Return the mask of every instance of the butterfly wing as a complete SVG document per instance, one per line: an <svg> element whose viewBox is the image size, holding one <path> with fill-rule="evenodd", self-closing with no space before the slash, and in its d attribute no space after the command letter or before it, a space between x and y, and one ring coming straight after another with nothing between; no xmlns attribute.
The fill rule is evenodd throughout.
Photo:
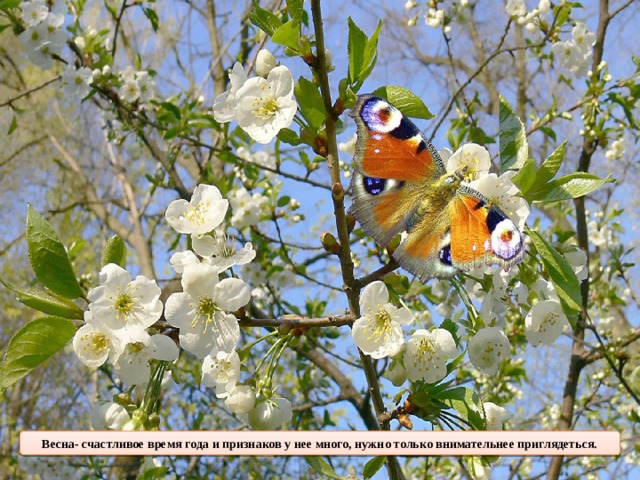
<svg viewBox="0 0 640 480"><path fill-rule="evenodd" d="M525 251L523 238L515 224L493 203L475 190L462 185L442 213L423 218L410 229L395 252L394 257L403 268L417 275L422 282L433 277L443 278L451 276L462 271L468 271L480 266L498 264L507 269L523 259Z"/></svg>
<svg viewBox="0 0 640 480"><path fill-rule="evenodd" d="M357 138L352 185L353 202L350 211L360 223L363 229L379 243L385 245L396 235L406 229L407 219L411 216L419 202L420 192L424 185L436 181L445 171L443 162L431 144L426 140L417 127L396 108L381 98L371 95L362 95L358 100L351 113L357 124Z"/></svg>
<svg viewBox="0 0 640 480"><path fill-rule="evenodd" d="M466 271L484 265L501 264L506 270L523 259L525 254L524 239L517 227L495 204L473 189L462 185L448 207L448 216L451 222L451 264L458 269Z"/></svg>

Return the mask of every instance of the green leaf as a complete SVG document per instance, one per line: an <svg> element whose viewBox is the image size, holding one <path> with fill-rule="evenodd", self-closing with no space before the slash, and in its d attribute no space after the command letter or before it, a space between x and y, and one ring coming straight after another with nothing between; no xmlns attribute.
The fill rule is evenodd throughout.
<svg viewBox="0 0 640 480"><path fill-rule="evenodd" d="M360 74L360 85L367 78L368 78L376 64L377 58L377 46L382 24L380 19L377 26L373 34L366 43L363 58L363 69Z"/></svg>
<svg viewBox="0 0 640 480"><path fill-rule="evenodd" d="M515 175L512 180L513 182L523 194L526 194L532 187L537 180L536 164L534 160L529 158L525 162L523 166Z"/></svg>
<svg viewBox="0 0 640 480"><path fill-rule="evenodd" d="M296 132L288 128L283 128L278 132L277 137L281 141L290 145L296 146L302 143Z"/></svg>
<svg viewBox="0 0 640 480"><path fill-rule="evenodd" d="M387 100L395 106L405 115L409 117L415 118L430 119L434 117L422 100L406 88L398 86L384 86L375 90L373 94L377 95Z"/></svg>
<svg viewBox="0 0 640 480"><path fill-rule="evenodd" d="M304 10L303 9L303 0L287 0L286 3L287 10L290 17L300 23L302 20Z"/></svg>
<svg viewBox="0 0 640 480"><path fill-rule="evenodd" d="M10 124L9 128L7 132L7 135L11 135L16 129L18 126L17 119L16 115L14 115Z"/></svg>
<svg viewBox="0 0 640 480"><path fill-rule="evenodd" d="M595 190L608 181L608 179L603 179L595 175L583 172L575 172L552 181L547 184L540 190L534 192L530 192L527 196L531 202L552 202L577 198L588 194Z"/></svg>
<svg viewBox="0 0 640 480"><path fill-rule="evenodd" d="M149 7L145 7L147 8L143 8L144 15L147 17L151 24L152 28L154 32L157 32L158 28L159 20L158 16L154 9L153 9Z"/></svg>
<svg viewBox="0 0 640 480"><path fill-rule="evenodd" d="M297 52L300 52L300 22L295 20L291 20L280 27L273 33L272 40L274 43L291 48Z"/></svg>
<svg viewBox="0 0 640 480"><path fill-rule="evenodd" d="M155 467L146 469L140 474L136 478L136 480L163 480L167 478L168 468L163 466Z"/></svg>
<svg viewBox="0 0 640 480"><path fill-rule="evenodd" d="M55 316L70 319L77 319L82 320L84 317L84 311L74 303L66 299L53 296L45 291L27 287L18 287L9 283L2 281L3 285L17 295L17 300L29 307L44 313Z"/></svg>
<svg viewBox="0 0 640 480"><path fill-rule="evenodd" d="M20 380L62 348L69 342L77 330L69 319L52 316L36 319L28 323L19 330L9 342L6 354L0 365L0 389L5 389Z"/></svg>
<svg viewBox="0 0 640 480"><path fill-rule="evenodd" d="M447 403L459 413L461 417L468 421L475 430L486 430L486 423L482 413L482 405L478 396L473 390L463 387L456 387L440 393L436 398L444 400Z"/></svg>
<svg viewBox="0 0 640 480"><path fill-rule="evenodd" d="M535 186L537 187L541 187L555 177L561 166L564 159L565 152L567 141L565 140L543 163L538 170L536 177ZM533 187L537 190L538 188Z"/></svg>
<svg viewBox="0 0 640 480"><path fill-rule="evenodd" d="M573 270L565 258L561 255L537 232L528 229L527 231L555 288L564 311L574 329L576 325L575 321L577 314L581 309L581 295L579 282Z"/></svg>
<svg viewBox="0 0 640 480"><path fill-rule="evenodd" d="M291 199L289 196L286 195L281 197L277 200L277 206L279 207L283 207L287 205L289 203Z"/></svg>
<svg viewBox="0 0 640 480"><path fill-rule="evenodd" d="M37 212L29 204L28 209L26 227L29 257L31 265L37 277L43 285L52 291L64 297L73 299L82 296L82 291L76 277L66 250L52 226Z"/></svg>
<svg viewBox="0 0 640 480"><path fill-rule="evenodd" d="M249 14L249 21L264 31L267 35L272 36L276 30L283 25L278 16L271 12L260 7L257 1L253 1L253 10Z"/></svg>
<svg viewBox="0 0 640 480"><path fill-rule="evenodd" d="M18 7L20 5L21 1L22 0L3 0L1 1L0 2L0 10L2 10L6 11L10 9L14 9Z"/></svg>
<svg viewBox="0 0 640 480"><path fill-rule="evenodd" d="M337 480L343 479L335 471L322 457L316 456L306 456L305 459L308 464L318 473L327 477Z"/></svg>
<svg viewBox="0 0 640 480"><path fill-rule="evenodd" d="M386 461L386 457L382 456L377 456L379 457L374 457L366 463L363 469L363 477L365 480L373 477L384 465Z"/></svg>
<svg viewBox="0 0 640 480"><path fill-rule="evenodd" d="M373 69L377 59L377 45L382 23L379 22L375 32L370 38L356 25L349 16L348 21L349 34L348 39L349 65L349 80L353 91L357 92Z"/></svg>
<svg viewBox="0 0 640 480"><path fill-rule="evenodd" d="M348 43L349 65L348 71L349 73L349 80L351 84L355 84L358 80L358 76L362 69L362 66L364 62L364 51L368 39L366 35L353 21L350 16L348 18Z"/></svg>
<svg viewBox="0 0 640 480"><path fill-rule="evenodd" d="M295 87L295 94L301 114L308 122L311 127L315 130L319 129L326 119L326 112L324 102L317 86L310 81L301 76Z"/></svg>
<svg viewBox="0 0 640 480"><path fill-rule="evenodd" d="M118 235L114 235L108 239L102 253L101 262L101 266L104 266L110 263L116 264L123 268L126 268L126 261L127 251L125 243Z"/></svg>
<svg viewBox="0 0 640 480"><path fill-rule="evenodd" d="M510 106L504 97L500 96L499 117L499 130L501 167L503 171L511 169L518 169L523 166L528 157L528 145L524 126L520 120L515 114Z"/></svg>

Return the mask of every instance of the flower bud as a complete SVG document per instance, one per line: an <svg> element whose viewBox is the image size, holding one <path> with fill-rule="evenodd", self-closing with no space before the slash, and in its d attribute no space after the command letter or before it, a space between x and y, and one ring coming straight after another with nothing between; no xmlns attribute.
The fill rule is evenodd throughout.
<svg viewBox="0 0 640 480"><path fill-rule="evenodd" d="M263 77L267 77L270 71L276 66L276 62L275 58L271 52L266 49L261 49L258 53L256 61L256 70L257 74Z"/></svg>

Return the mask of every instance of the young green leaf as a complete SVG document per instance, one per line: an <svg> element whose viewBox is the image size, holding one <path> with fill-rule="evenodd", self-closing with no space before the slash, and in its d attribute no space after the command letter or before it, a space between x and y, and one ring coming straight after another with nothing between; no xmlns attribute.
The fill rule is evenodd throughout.
<svg viewBox="0 0 640 480"><path fill-rule="evenodd" d="M528 143L524 126L518 117L516 116L508 102L501 95L499 110L500 153L501 167L503 171L511 169L518 169L522 167L528 157Z"/></svg>
<svg viewBox="0 0 640 480"><path fill-rule="evenodd" d="M349 65L348 71L349 73L349 80L352 85L356 84L359 79L359 75L363 68L364 60L364 51L368 39L365 33L357 26L349 16L348 21L348 43Z"/></svg>
<svg viewBox="0 0 640 480"><path fill-rule="evenodd" d="M254 0L252 10L249 14L249 20L256 26L265 32L267 35L272 36L276 30L283 25L281 20L274 13L259 6L258 2Z"/></svg>
<svg viewBox="0 0 640 480"><path fill-rule="evenodd" d="M300 23L302 20L304 10L303 9L303 0L287 0L286 3L287 11L292 19Z"/></svg>
<svg viewBox="0 0 640 480"><path fill-rule="evenodd" d="M581 309L581 295L579 282L573 270L565 258L561 255L538 233L528 229L527 231L535 248L539 255L544 266L547 271L557 293L564 311L567 316L572 327L575 329L575 323L576 315Z"/></svg>
<svg viewBox="0 0 640 480"><path fill-rule="evenodd" d="M300 22L295 20L291 20L280 27L273 33L272 40L274 43L288 47L299 53L300 51Z"/></svg>
<svg viewBox="0 0 640 480"><path fill-rule="evenodd" d="M363 477L365 480L373 477L384 465L386 461L386 457L382 456L374 457L366 463L363 469Z"/></svg>
<svg viewBox="0 0 640 480"><path fill-rule="evenodd" d="M124 241L117 235L113 235L107 242L102 253L101 262L101 266L104 266L110 263L114 263L125 269L126 267L126 262L127 250Z"/></svg>
<svg viewBox="0 0 640 480"><path fill-rule="evenodd" d="M0 364L0 389L4 389L12 385L27 375L38 366L44 362L68 343L76 332L76 328L70 320L63 318L51 316L36 319L23 326L13 337L9 342L6 354Z"/></svg>
<svg viewBox="0 0 640 480"><path fill-rule="evenodd" d="M11 135L16 129L18 126L17 119L16 115L14 115L10 124L9 128L7 132L7 135Z"/></svg>
<svg viewBox="0 0 640 480"><path fill-rule="evenodd" d="M534 160L529 158L527 159L522 167L514 176L512 180L513 182L524 195L530 190L537 180L536 164Z"/></svg>
<svg viewBox="0 0 640 480"><path fill-rule="evenodd" d="M302 143L296 132L288 128L282 128L278 133L277 138L281 141L290 145L296 146Z"/></svg>
<svg viewBox="0 0 640 480"><path fill-rule="evenodd" d="M564 159L565 152L567 141L565 140L543 163L538 170L534 189L538 190L538 186L541 187L551 180L559 170Z"/></svg>
<svg viewBox="0 0 640 480"><path fill-rule="evenodd" d="M577 198L588 194L595 190L607 181L607 179L603 179L595 175L583 172L575 172L547 183L540 191L528 192L527 198L532 202L552 202Z"/></svg>
<svg viewBox="0 0 640 480"><path fill-rule="evenodd" d="M373 69L377 59L377 44L382 24L379 22L376 30L370 38L356 25L349 16L348 21L349 34L348 39L349 65L349 79L351 88L353 92L357 92Z"/></svg>
<svg viewBox="0 0 640 480"><path fill-rule="evenodd" d="M158 28L159 20L157 13L151 8L148 7L143 9L144 14L150 22L153 30L155 32L157 32Z"/></svg>
<svg viewBox="0 0 640 480"><path fill-rule="evenodd" d="M301 76L294 89L299 108L302 115L314 130L318 130L326 120L326 112L324 102L317 86L310 81Z"/></svg>
<svg viewBox="0 0 640 480"><path fill-rule="evenodd" d="M15 293L17 296L18 301L29 307L44 313L55 316L70 319L77 319L81 320L85 317L82 309L69 300L51 295L45 291L27 287L18 287L9 283L2 281L3 285Z"/></svg>
<svg viewBox="0 0 640 480"><path fill-rule="evenodd" d="M422 100L406 88L398 86L384 86L375 90L373 93L387 100L395 106L406 116L414 118L430 119L434 117Z"/></svg>
<svg viewBox="0 0 640 480"><path fill-rule="evenodd" d="M338 475L332 467L322 457L316 456L308 456L304 457L306 461L316 472L329 478L337 480L341 480L342 477Z"/></svg>
<svg viewBox="0 0 640 480"><path fill-rule="evenodd" d="M83 295L66 250L52 226L37 212L29 204L28 209L26 227L29 257L31 265L38 279L53 292L67 298L77 298Z"/></svg>

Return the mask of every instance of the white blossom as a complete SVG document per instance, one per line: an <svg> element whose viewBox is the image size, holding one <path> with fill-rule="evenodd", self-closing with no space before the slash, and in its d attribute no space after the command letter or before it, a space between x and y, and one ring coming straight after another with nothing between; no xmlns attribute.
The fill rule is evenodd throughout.
<svg viewBox="0 0 640 480"><path fill-rule="evenodd" d="M180 329L180 346L200 358L222 351L230 352L235 349L240 334L237 319L224 311L235 311L249 303L251 292L249 287L242 279L228 278L219 281L217 268L207 264L188 265L184 270L181 282L184 291L172 294L166 301L165 316L170 324Z"/></svg>
<svg viewBox="0 0 640 480"><path fill-rule="evenodd" d="M91 412L91 427L95 430L122 430L126 423L131 420L131 417L123 405L113 402L103 402L95 405Z"/></svg>
<svg viewBox="0 0 640 480"><path fill-rule="evenodd" d="M240 229L257 224L265 214L268 206L268 198L257 192L250 194L245 188L237 188L230 194L229 199L232 211L232 216L230 222L232 226Z"/></svg>
<svg viewBox="0 0 640 480"><path fill-rule="evenodd" d="M208 235L192 235L192 244L194 251L203 257L207 257L208 263L218 268L220 272L237 265L244 265L252 261L255 257L256 253L251 242L246 242L244 246L240 249L236 249L236 239L231 236L215 234L214 236Z"/></svg>
<svg viewBox="0 0 640 480"><path fill-rule="evenodd" d="M242 65L236 61L229 76L230 80L230 86L229 90L215 97L213 105L213 111L214 117L217 122L224 123L234 120L235 116L235 111L238 102L237 91L243 86L247 79L247 76Z"/></svg>
<svg viewBox="0 0 640 480"><path fill-rule="evenodd" d="M228 200L222 198L221 194L217 187L204 184L196 186L189 202L183 199L172 201L169 205L165 214L165 218L171 227L179 233L201 235L212 231L222 223L226 214L229 204Z"/></svg>
<svg viewBox="0 0 640 480"><path fill-rule="evenodd" d="M412 382L421 381L432 383L438 382L446 376L446 367L447 359L454 358L457 354L457 350L454 339L449 331L441 328L437 328L430 331L420 329L413 333L407 344L404 356L404 365L407 371L407 376Z"/></svg>
<svg viewBox="0 0 640 480"><path fill-rule="evenodd" d="M179 354L179 350L174 341L165 335L157 334L152 336L145 330L136 331L128 333L126 340L122 340L122 345L112 361L117 375L123 382L132 385L140 385L148 382L151 372L149 360L153 359L172 362L177 359Z"/></svg>
<svg viewBox="0 0 640 480"><path fill-rule="evenodd" d="M284 398L279 398L273 397L257 404L254 409L249 412L249 422L252 428L256 430L273 430L285 423L290 423L292 416L292 406L290 401Z"/></svg>
<svg viewBox="0 0 640 480"><path fill-rule="evenodd" d="M93 324L91 312L87 311L85 314L85 324L77 330L73 338L73 348L80 361L85 365L89 367L97 367L105 363L109 357L120 347L120 343L116 334L102 323Z"/></svg>
<svg viewBox="0 0 640 480"><path fill-rule="evenodd" d="M495 375L498 371L500 362L509 357L510 351L510 344L508 339L502 330L497 327L486 327L481 329L469 340L468 347L469 358L474 366L485 373L491 375Z"/></svg>
<svg viewBox="0 0 640 480"><path fill-rule="evenodd" d="M47 16L49 12L48 8L44 0L33 0L29 2L23 1L20 5L22 12L22 20L29 26L33 26L38 24L42 22Z"/></svg>
<svg viewBox="0 0 640 480"><path fill-rule="evenodd" d="M398 308L389 303L389 295L386 285L380 281L375 281L365 287L360 298L361 317L354 321L352 335L357 346L366 354L374 358L382 358L397 355L404 344L404 336L402 330L402 325L408 325L414 320L411 313L402 308Z"/></svg>
<svg viewBox="0 0 640 480"><path fill-rule="evenodd" d="M236 350L229 352L218 351L215 355L208 355L203 359L201 381L202 385L211 388L216 388L216 391L226 391L227 385L236 385L239 379L241 366L239 357Z"/></svg>
<svg viewBox="0 0 640 480"><path fill-rule="evenodd" d="M525 335L527 339L533 346L537 346L541 344L550 345L559 337L565 327L569 325L568 320L559 302L554 300L543 300L535 304L525 317Z"/></svg>
<svg viewBox="0 0 640 480"><path fill-rule="evenodd" d="M159 298L161 292L155 281L139 275L132 282L130 273L117 265L112 263L102 267L99 276L100 285L90 290L87 295L90 302L89 309L95 324L100 323L113 330L125 329L129 330L144 329L152 325L159 319L162 312L162 304Z"/></svg>
<svg viewBox="0 0 640 480"><path fill-rule="evenodd" d="M241 384L233 384L229 383L226 387L225 391L221 393L217 393L216 396L220 398L224 398L225 403L232 412L236 414L245 414L250 412L254 408L256 401L255 391L250 386Z"/></svg>
<svg viewBox="0 0 640 480"><path fill-rule="evenodd" d="M277 62L274 56L269 50L265 49L261 49L258 53L256 59L256 72L259 76L263 77L267 77L271 70L276 67Z"/></svg>
<svg viewBox="0 0 640 480"><path fill-rule="evenodd" d="M87 96L91 89L90 84L93 80L93 73L88 67L81 67L77 69L72 66L66 66L62 76L62 81L65 93L72 97L81 99Z"/></svg>
<svg viewBox="0 0 640 480"><path fill-rule="evenodd" d="M503 430L503 422L509 418L510 416L506 409L495 404L491 402L483 402L483 408L485 413L486 425L486 430Z"/></svg>
<svg viewBox="0 0 640 480"><path fill-rule="evenodd" d="M293 76L288 68L284 66L278 66L271 70L266 79L259 77L253 77L245 82L236 94L238 101L235 112L235 118L241 128L258 143L269 143L281 129L290 125L297 110L297 102L293 99L294 85Z"/></svg>

